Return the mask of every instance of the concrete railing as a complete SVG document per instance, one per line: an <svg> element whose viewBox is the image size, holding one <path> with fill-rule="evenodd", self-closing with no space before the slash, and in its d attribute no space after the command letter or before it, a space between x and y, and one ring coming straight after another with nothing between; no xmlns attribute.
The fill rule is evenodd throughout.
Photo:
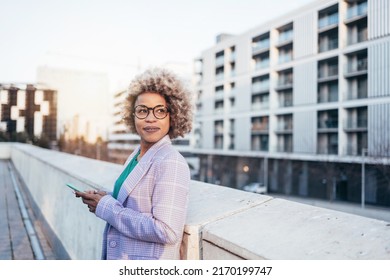
<svg viewBox="0 0 390 280"><path fill-rule="evenodd" d="M192 181L190 191L190 201L182 248L184 259L390 259L390 225L386 222L297 203L196 181ZM109 163L21 144L0 144L0 158L10 158L25 184L43 223L56 253L59 258L84 259L100 259L101 241L104 222L88 211L64 184L68 182L88 188L110 188L121 171L121 166Z"/></svg>

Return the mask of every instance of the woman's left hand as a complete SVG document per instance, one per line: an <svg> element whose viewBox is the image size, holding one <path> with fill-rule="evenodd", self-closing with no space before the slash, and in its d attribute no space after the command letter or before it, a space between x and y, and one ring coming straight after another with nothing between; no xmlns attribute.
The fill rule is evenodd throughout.
<svg viewBox="0 0 390 280"><path fill-rule="evenodd" d="M84 192L80 192L76 191L75 193L76 197L81 197L84 204L86 204L88 207L90 212L95 213L96 209L97 206L101 198L107 194L105 191L91 190Z"/></svg>

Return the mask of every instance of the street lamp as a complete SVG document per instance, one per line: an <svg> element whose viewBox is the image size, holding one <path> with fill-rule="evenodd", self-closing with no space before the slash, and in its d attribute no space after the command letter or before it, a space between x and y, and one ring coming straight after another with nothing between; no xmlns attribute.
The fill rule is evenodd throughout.
<svg viewBox="0 0 390 280"><path fill-rule="evenodd" d="M363 148L362 151L362 162L361 179L361 206L364 210L365 206L365 154L367 153L367 149L365 148Z"/></svg>

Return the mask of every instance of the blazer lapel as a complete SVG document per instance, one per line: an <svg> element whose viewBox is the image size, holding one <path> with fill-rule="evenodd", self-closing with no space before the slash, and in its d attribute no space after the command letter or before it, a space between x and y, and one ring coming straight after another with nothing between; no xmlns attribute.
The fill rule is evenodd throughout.
<svg viewBox="0 0 390 280"><path fill-rule="evenodd" d="M159 141L152 146L145 154L140 161L135 167L123 183L118 195L118 200L122 205L132 191L139 182L147 173L153 161L152 161L154 156L162 146L172 143L168 135L166 135ZM137 148L132 154L131 158L134 157L139 148Z"/></svg>

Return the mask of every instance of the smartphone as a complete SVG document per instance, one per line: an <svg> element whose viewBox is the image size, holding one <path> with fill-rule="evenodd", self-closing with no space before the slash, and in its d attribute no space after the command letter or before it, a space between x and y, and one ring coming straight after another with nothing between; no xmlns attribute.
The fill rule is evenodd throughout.
<svg viewBox="0 0 390 280"><path fill-rule="evenodd" d="M80 190L75 186L69 183L66 183L66 185L70 188L75 191L82 192L84 192Z"/></svg>

